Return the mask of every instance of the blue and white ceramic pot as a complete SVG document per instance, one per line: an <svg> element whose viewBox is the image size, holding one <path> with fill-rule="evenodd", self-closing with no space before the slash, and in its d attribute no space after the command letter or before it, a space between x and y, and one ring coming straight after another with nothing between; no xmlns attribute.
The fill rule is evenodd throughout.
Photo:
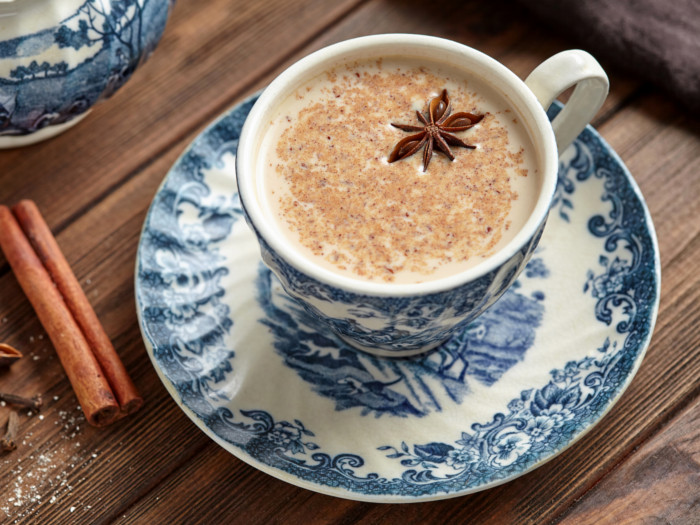
<svg viewBox="0 0 700 525"><path fill-rule="evenodd" d="M173 0L4 0L0 5L0 147L6 148L30 144L55 136L78 122L96 102L111 96L129 79L137 67L150 56L162 35Z"/></svg>

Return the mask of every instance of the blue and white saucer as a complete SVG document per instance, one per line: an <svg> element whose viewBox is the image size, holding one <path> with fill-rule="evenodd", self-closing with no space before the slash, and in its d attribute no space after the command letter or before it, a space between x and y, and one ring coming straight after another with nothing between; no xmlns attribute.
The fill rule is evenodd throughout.
<svg viewBox="0 0 700 525"><path fill-rule="evenodd" d="M323 329L283 292L279 283L261 263L257 242L243 219L235 184L234 159L240 128L253 103L253 97L230 110L204 131L174 165L155 197L145 223L138 252L136 286L138 313L147 351L164 384L184 412L213 440L242 460L267 473L301 487L344 498L382 502L404 502L446 498L482 490L516 478L556 456L594 426L620 397L638 368L649 343L658 308L660 273L658 250L653 225L640 192L621 160L592 128L586 129L562 157L556 199L539 249L514 287L475 323L430 354L405 360L388 360L359 353Z"/></svg>

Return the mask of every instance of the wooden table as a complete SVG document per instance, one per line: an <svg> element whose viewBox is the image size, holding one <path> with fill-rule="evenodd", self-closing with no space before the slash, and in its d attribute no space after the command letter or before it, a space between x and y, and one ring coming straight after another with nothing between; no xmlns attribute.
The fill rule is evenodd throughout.
<svg viewBox="0 0 700 525"><path fill-rule="evenodd" d="M79 126L53 140L26 148L0 152L0 202L10 204L29 197L38 203L146 402L140 413L101 430L87 426L53 348L6 262L0 257L0 340L22 349L26 357L0 376L0 390L45 397L46 405L39 414L22 414L19 448L0 457L0 523L428 523L700 523L700 311L700 124L665 94L604 64L611 77L611 95L593 123L626 163L645 195L659 238L663 276L660 310L652 343L638 373L625 395L594 429L564 453L529 474L491 490L449 500L407 505L370 504L339 499L301 489L259 472L221 449L184 415L159 381L144 348L135 313L133 271L140 230L157 187L182 150L216 115L258 89L294 60L329 43L371 33L412 32L443 36L477 48L498 59L522 77L546 57L576 44L546 31L524 10L507 2L358 0L237 2L230 0L179 0L155 55L117 95L97 107Z"/></svg>

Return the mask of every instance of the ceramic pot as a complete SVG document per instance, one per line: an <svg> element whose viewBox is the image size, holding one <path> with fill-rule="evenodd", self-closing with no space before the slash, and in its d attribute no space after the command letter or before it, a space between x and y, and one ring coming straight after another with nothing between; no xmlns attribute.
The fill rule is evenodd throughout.
<svg viewBox="0 0 700 525"><path fill-rule="evenodd" d="M13 147L29 144L52 137L77 123L96 102L110 97L129 79L137 67L150 56L162 35L173 0L6 0L0 3L0 147Z"/></svg>

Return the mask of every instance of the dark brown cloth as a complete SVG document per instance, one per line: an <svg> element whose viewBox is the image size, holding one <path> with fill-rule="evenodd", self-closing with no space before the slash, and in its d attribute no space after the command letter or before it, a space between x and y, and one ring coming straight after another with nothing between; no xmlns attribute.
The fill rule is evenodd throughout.
<svg viewBox="0 0 700 525"><path fill-rule="evenodd" d="M523 4L564 34L571 37L573 43L587 50L600 59L634 73L665 89L675 98L695 113L700 115L700 0L520 0Z"/></svg>

